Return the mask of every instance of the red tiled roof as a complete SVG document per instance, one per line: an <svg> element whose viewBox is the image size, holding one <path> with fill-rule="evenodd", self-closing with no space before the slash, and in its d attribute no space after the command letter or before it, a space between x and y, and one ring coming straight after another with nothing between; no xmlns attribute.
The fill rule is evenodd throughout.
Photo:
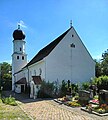
<svg viewBox="0 0 108 120"><path fill-rule="evenodd" d="M23 78L22 78L16 82L14 83L17 84L27 84L26 79L24 76Z"/></svg>
<svg viewBox="0 0 108 120"><path fill-rule="evenodd" d="M36 85L38 85L42 83L42 80L40 76L32 76L33 80Z"/></svg>

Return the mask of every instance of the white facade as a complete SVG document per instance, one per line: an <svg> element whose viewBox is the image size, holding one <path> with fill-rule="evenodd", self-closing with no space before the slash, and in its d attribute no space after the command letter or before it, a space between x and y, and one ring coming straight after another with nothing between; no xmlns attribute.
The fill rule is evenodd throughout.
<svg viewBox="0 0 108 120"><path fill-rule="evenodd" d="M21 70L27 63L27 54L25 52L25 41L23 40L13 40L13 47L12 62L12 90L16 89L15 88L15 86L14 85L17 80L17 79L14 74Z"/></svg>
<svg viewBox="0 0 108 120"><path fill-rule="evenodd" d="M69 79L72 83L76 83L80 84L83 82L88 81L93 77L95 77L95 63L88 51L84 45L73 27L72 26L66 34L54 48L50 51L48 55L43 55L43 53L40 54L40 56L44 56L42 59L36 62L29 65L29 63L27 64L25 60L24 64L23 61L17 60L16 58L17 55L20 55L20 57L24 54L26 59L26 55L25 52L20 53L18 53L22 51L19 51L20 47L24 50L25 42L19 43L21 41L17 41L17 42L14 46L14 48L13 59L16 59L13 63L13 70L18 69L15 71L20 70L22 70L21 71L15 74L16 81L26 76L27 84L31 86L33 86L34 84L32 85L32 76L41 76L41 79L47 81L51 82L58 81L61 85L62 80L68 81ZM33 93L34 88L32 87L31 90L31 97L33 97L32 93ZM47 46L45 47L51 49L50 48L50 45ZM38 91L35 91L35 95L37 92ZM22 69L20 68L25 67ZM30 63L32 61L31 59ZM23 66L25 66L26 64L26 67ZM21 43L21 47L20 45ZM72 46L73 45L75 46ZM42 50L41 51L42 53Z"/></svg>
<svg viewBox="0 0 108 120"><path fill-rule="evenodd" d="M95 76L95 63L87 50L79 37L74 29L73 27L60 42L54 49L46 58L46 80L53 81L59 80L57 81L61 82L63 80L69 80L73 83L81 83L86 81L90 81L88 80L92 79L90 78ZM71 46L72 42L75 46L75 48Z"/></svg>

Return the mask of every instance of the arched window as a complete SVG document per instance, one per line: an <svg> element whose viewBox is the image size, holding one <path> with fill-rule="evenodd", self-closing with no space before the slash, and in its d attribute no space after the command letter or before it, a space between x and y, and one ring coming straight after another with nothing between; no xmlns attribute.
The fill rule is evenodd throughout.
<svg viewBox="0 0 108 120"><path fill-rule="evenodd" d="M22 48L20 46L20 51L22 51Z"/></svg>
<svg viewBox="0 0 108 120"><path fill-rule="evenodd" d="M22 60L24 60L24 56L22 56Z"/></svg>
<svg viewBox="0 0 108 120"><path fill-rule="evenodd" d="M17 59L19 59L19 56L17 56Z"/></svg>
<svg viewBox="0 0 108 120"><path fill-rule="evenodd" d="M43 74L42 73L42 69L40 67L39 69L39 75Z"/></svg>

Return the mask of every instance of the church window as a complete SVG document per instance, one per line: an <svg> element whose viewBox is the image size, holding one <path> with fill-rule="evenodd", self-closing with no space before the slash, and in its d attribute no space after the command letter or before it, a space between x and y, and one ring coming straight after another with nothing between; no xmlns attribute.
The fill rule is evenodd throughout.
<svg viewBox="0 0 108 120"><path fill-rule="evenodd" d="M73 33L72 36L73 37L74 37Z"/></svg>
<svg viewBox="0 0 108 120"><path fill-rule="evenodd" d="M24 60L24 56L22 56L22 60Z"/></svg>
<svg viewBox="0 0 108 120"><path fill-rule="evenodd" d="M20 51L22 51L21 47L20 46Z"/></svg>
<svg viewBox="0 0 108 120"><path fill-rule="evenodd" d="M40 74L39 75L43 74L42 73L42 69L40 68L39 70Z"/></svg>
<svg viewBox="0 0 108 120"><path fill-rule="evenodd" d="M17 56L17 59L19 59L19 56Z"/></svg>

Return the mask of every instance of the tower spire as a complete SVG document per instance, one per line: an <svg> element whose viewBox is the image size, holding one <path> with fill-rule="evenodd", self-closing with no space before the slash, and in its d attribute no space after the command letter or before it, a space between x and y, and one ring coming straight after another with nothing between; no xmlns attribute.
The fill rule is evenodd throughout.
<svg viewBox="0 0 108 120"><path fill-rule="evenodd" d="M72 20L70 20L70 29L72 26Z"/></svg>

